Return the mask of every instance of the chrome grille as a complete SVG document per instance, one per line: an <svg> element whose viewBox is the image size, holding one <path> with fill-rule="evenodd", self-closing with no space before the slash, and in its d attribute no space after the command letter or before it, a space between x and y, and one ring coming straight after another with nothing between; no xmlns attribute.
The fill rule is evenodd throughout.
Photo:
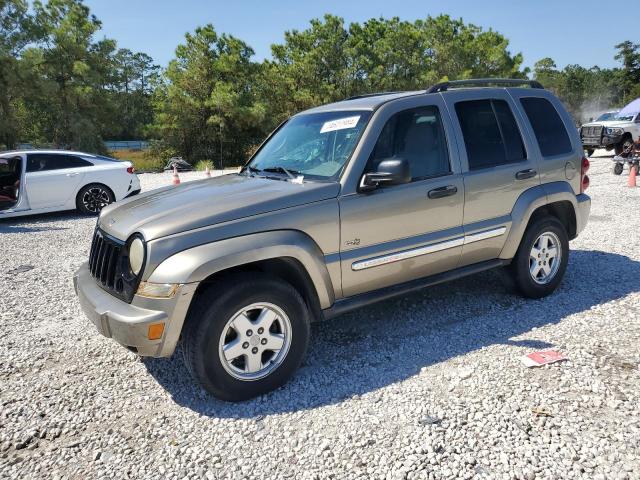
<svg viewBox="0 0 640 480"><path fill-rule="evenodd" d="M602 134L603 126L599 125L594 125L596 126L586 126L582 128L582 137L600 137Z"/></svg>

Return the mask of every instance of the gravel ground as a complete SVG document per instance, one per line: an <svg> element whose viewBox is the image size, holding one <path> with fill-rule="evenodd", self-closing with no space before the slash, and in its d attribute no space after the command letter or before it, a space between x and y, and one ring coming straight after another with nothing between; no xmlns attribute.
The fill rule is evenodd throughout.
<svg viewBox="0 0 640 480"><path fill-rule="evenodd" d="M640 190L626 188L626 177L612 176L610 158L593 158L591 173L592 217L586 230L571 245L573 250L565 280L556 294L538 301L525 300L505 292L495 272L489 272L371 307L313 326L309 355L299 373L283 389L249 402L231 405L211 398L190 380L178 354L170 359L142 359L99 335L83 316L73 292L71 274L87 258L95 220L68 213L2 221L0 231L0 478L302 478L426 478L623 479L640 478L640 280L640 218L637 214ZM521 355L550 346L563 351L571 360L538 369L526 369L518 359ZM140 175L144 190L171 182L170 175ZM203 176L182 173L183 181Z"/></svg>

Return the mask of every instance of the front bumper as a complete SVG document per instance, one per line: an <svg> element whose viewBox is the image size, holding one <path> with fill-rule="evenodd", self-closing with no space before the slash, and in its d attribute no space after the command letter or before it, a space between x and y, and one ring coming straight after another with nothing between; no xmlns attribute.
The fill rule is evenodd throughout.
<svg viewBox="0 0 640 480"><path fill-rule="evenodd" d="M601 137L583 137L581 140L584 148L602 148L611 147L621 142L623 137L620 135L605 135Z"/></svg>
<svg viewBox="0 0 640 480"><path fill-rule="evenodd" d="M583 193L576 195L577 204L576 213L576 236L586 227L590 213L591 205L591 200L589 196Z"/></svg>
<svg viewBox="0 0 640 480"><path fill-rule="evenodd" d="M193 295L197 287L197 283L193 283L181 285L173 298L167 299L156 299L134 296L131 305L113 296L101 288L90 274L86 262L74 274L74 287L83 311L103 336L110 338L142 356L163 357L170 356L175 349ZM161 322L165 324L163 335L159 340L148 340L149 325Z"/></svg>

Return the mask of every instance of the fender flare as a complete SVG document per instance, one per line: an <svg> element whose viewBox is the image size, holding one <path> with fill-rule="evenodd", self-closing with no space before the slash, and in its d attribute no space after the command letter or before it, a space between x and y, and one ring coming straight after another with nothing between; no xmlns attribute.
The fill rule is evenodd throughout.
<svg viewBox="0 0 640 480"><path fill-rule="evenodd" d="M511 213L512 225L507 239L499 256L502 259L512 259L516 253L527 226L533 213L539 208L556 202L567 201L571 203L578 223L577 227L577 231L581 230L581 220L578 214L578 208L576 196L570 184L562 181L539 185L531 188L522 193L517 200Z"/></svg>
<svg viewBox="0 0 640 480"><path fill-rule="evenodd" d="M328 308L335 302L334 289L325 262L325 256L316 243L307 235L299 231L291 230L280 230L251 234L212 242L187 249L173 255L161 262L146 281L156 283L179 283L184 284L201 282L210 276L221 271L263 260L282 258L293 258L303 266L312 282L321 308Z"/></svg>

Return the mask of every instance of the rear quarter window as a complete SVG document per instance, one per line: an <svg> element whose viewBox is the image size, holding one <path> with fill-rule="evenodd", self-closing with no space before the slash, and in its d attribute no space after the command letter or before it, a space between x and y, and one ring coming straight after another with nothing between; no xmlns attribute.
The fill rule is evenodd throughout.
<svg viewBox="0 0 640 480"><path fill-rule="evenodd" d="M534 131L543 158L572 152L572 145L564 124L553 104L544 98L529 97L525 98L521 98L520 101Z"/></svg>

